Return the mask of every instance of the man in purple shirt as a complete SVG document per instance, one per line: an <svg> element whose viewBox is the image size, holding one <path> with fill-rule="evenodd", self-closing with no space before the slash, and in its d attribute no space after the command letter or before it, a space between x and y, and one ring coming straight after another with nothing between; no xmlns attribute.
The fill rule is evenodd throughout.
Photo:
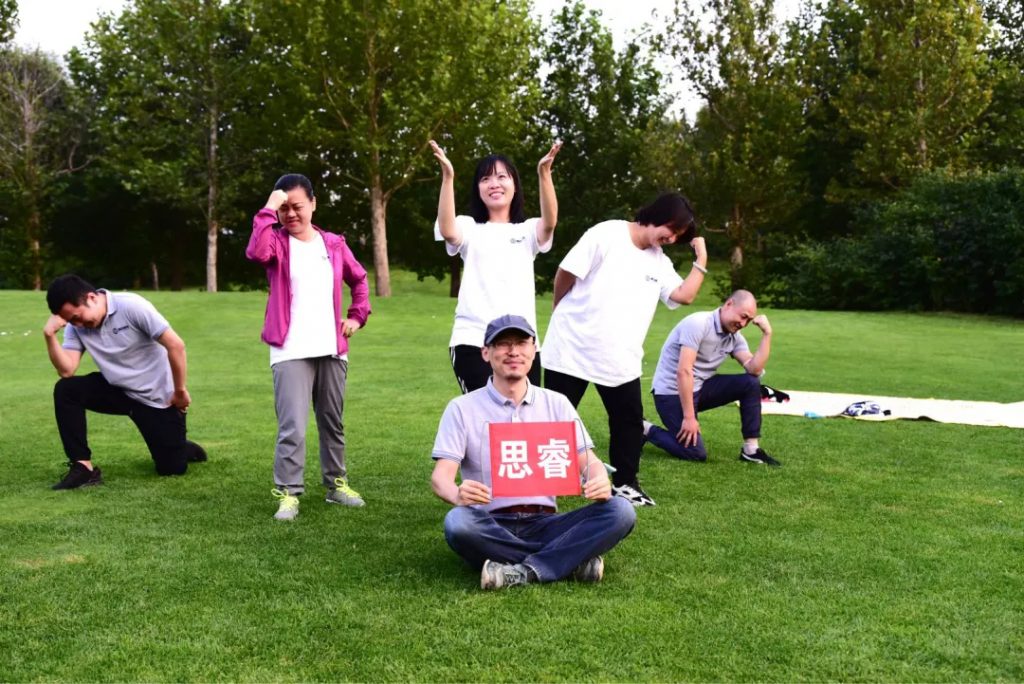
<svg viewBox="0 0 1024 684"><path fill-rule="evenodd" d="M576 412L565 395L531 385L527 377L536 353L535 331L523 317L506 315L488 323L481 353L494 372L487 385L450 401L441 419L432 454L435 464L431 482L435 495L454 506L445 518L445 537L451 548L473 566L481 569L481 589L496 589L536 582L550 582L572 576L581 581L598 582L603 576L604 562L602 556L632 531L636 518L634 507L622 498L611 496L611 484L603 465L592 452L592 444ZM594 503L564 514L556 513L554 496L492 498L488 482L490 467L486 425L493 422L575 422L579 470L584 481L583 495Z"/></svg>

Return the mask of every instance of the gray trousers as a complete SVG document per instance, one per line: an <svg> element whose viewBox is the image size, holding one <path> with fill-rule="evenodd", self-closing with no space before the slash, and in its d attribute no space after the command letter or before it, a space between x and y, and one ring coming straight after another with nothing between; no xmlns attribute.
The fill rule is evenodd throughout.
<svg viewBox="0 0 1024 684"><path fill-rule="evenodd" d="M292 494L302 494L304 490L304 471L306 451L306 431L310 403L312 399L319 436L322 483L331 490L335 488L334 479L346 476L344 431L342 419L347 375L347 361L330 356L278 362L272 366L278 429L274 465L274 480L277 488Z"/></svg>

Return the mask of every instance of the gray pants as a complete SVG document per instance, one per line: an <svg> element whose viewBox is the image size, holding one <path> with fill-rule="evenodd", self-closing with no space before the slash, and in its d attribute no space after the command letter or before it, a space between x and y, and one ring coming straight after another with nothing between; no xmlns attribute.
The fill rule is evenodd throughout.
<svg viewBox="0 0 1024 684"><path fill-rule="evenodd" d="M278 428L274 465L274 481L278 488L291 494L302 494L304 490L304 471L306 451L306 431L310 401L312 400L319 435L322 484L331 489L335 488L334 479L346 476L344 430L342 420L348 361L329 356L279 362L272 367Z"/></svg>

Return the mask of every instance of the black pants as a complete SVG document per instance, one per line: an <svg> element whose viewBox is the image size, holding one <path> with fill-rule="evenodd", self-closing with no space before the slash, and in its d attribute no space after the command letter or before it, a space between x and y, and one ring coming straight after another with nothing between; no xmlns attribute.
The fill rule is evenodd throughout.
<svg viewBox="0 0 1024 684"><path fill-rule="evenodd" d="M616 470L612 478L614 485L632 484L636 479L639 469L643 438L643 411L640 378L612 388L594 383L607 412L610 438L609 447L609 460ZM545 373L545 387L564 394L577 408L590 382L546 368Z"/></svg>
<svg viewBox="0 0 1024 684"><path fill-rule="evenodd" d="M451 361L457 381L463 394L484 387L492 374L492 369L489 363L483 360L480 347L469 345L458 345L450 348ZM541 374L540 352L538 350L528 375L530 382L536 386L540 386Z"/></svg>
<svg viewBox="0 0 1024 684"><path fill-rule="evenodd" d="M57 425L66 455L71 462L91 460L91 452L87 440L86 410L99 413L129 416L141 433L150 451L159 475L178 475L186 473L188 449L185 414L173 406L162 409L150 407L130 398L120 389L109 384L99 372L91 374L61 379L54 386L54 406Z"/></svg>

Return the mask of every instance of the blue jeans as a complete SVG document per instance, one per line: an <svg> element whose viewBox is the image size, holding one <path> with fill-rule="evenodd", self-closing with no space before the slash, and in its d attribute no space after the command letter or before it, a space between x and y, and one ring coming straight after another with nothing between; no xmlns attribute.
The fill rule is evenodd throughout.
<svg viewBox="0 0 1024 684"><path fill-rule="evenodd" d="M493 514L473 507L459 506L452 508L446 516L444 523L445 538L450 547L473 567L480 569L486 559L506 563L522 563L531 567L542 582L556 581L568 576L584 561L607 552L632 531L636 521L635 508L619 496L606 501L596 502L564 514Z"/></svg>
<svg viewBox="0 0 1024 684"><path fill-rule="evenodd" d="M759 438L761 425L761 403L760 382L757 377L749 374L715 375L704 382L701 389L694 393L694 407L698 413L736 401L740 401L741 427L743 438ZM681 427L683 416L679 396L654 394L655 406L665 427L651 426L647 436L647 440L672 455L684 460L705 461L707 454L702 435L698 435L697 443L686 448L675 438Z"/></svg>

